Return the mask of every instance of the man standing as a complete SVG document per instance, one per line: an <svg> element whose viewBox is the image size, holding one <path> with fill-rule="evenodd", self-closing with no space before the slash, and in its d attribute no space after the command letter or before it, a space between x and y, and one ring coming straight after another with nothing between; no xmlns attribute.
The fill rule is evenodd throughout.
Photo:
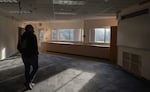
<svg viewBox="0 0 150 92"><path fill-rule="evenodd" d="M31 91L33 84L34 83L32 83L36 73L38 69L38 57L39 51L38 53L37 39L34 33L34 29L32 25L28 25L25 27L25 31L21 37L19 42L18 43L17 49L18 49L22 56L22 58L25 68L25 76L26 82L24 83L28 90L29 88ZM30 68L30 67L32 66L32 72Z"/></svg>

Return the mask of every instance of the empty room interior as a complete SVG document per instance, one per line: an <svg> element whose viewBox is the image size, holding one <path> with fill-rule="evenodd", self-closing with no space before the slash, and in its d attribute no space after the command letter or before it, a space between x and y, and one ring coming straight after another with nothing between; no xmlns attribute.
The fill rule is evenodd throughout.
<svg viewBox="0 0 150 92"><path fill-rule="evenodd" d="M150 0L0 0L0 92L150 92L150 19ZM30 90L25 90L24 80L25 81L24 73L25 69L21 55L17 48L18 41L25 31L25 27L29 24L33 25L34 33L37 38L37 43L39 52L38 59L39 67L34 81L36 85Z"/></svg>

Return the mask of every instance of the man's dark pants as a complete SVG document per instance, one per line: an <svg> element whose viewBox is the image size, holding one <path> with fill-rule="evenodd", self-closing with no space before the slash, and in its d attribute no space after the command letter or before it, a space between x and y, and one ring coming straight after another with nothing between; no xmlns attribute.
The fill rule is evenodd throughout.
<svg viewBox="0 0 150 92"><path fill-rule="evenodd" d="M23 62L25 67L25 74L26 82L27 84L33 81L33 80L38 69L38 55L30 56L26 56L22 55ZM32 71L30 71L31 69L31 65L32 67Z"/></svg>

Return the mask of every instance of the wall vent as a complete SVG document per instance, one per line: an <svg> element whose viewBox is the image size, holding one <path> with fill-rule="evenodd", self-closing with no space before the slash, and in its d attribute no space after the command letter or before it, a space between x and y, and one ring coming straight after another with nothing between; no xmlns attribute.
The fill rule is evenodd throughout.
<svg viewBox="0 0 150 92"><path fill-rule="evenodd" d="M123 52L123 65L124 69L125 69L130 72L137 76L140 76L141 74L141 64L142 66L141 60L141 56L136 54L125 52Z"/></svg>
<svg viewBox="0 0 150 92"><path fill-rule="evenodd" d="M127 70L129 71L130 69L130 63L131 59L130 61L131 55L129 53L125 52L123 52L123 67Z"/></svg>
<svg viewBox="0 0 150 92"><path fill-rule="evenodd" d="M149 13L149 9L148 8L134 12L132 12L132 13L121 16L121 20L122 20L135 17L138 16L145 15L143 14L148 14Z"/></svg>

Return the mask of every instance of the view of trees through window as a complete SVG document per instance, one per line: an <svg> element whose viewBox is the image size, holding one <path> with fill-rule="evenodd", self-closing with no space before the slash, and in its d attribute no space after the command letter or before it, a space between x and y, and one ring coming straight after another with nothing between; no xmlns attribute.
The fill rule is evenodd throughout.
<svg viewBox="0 0 150 92"><path fill-rule="evenodd" d="M52 36L51 36L53 41L82 41L83 31L82 33L81 29L53 29L52 32ZM91 30L90 36L90 40L91 42L104 43L110 43L110 28L96 28L93 30Z"/></svg>
<svg viewBox="0 0 150 92"><path fill-rule="evenodd" d="M81 41L82 39L82 31L79 29L56 29L52 30L52 40L63 41Z"/></svg>
<svg viewBox="0 0 150 92"><path fill-rule="evenodd" d="M95 30L95 37L94 42L108 43L110 43L110 28L95 28L94 32Z"/></svg>
<svg viewBox="0 0 150 92"><path fill-rule="evenodd" d="M111 36L110 32L110 28L95 28L91 30L89 34L90 38L90 40L89 38L90 42L103 43L110 43L110 34Z"/></svg>
<svg viewBox="0 0 150 92"><path fill-rule="evenodd" d="M57 30L52 30L52 40L57 40Z"/></svg>
<svg viewBox="0 0 150 92"><path fill-rule="evenodd" d="M74 39L74 30L72 29L61 29L63 30L59 30L59 38L60 40L69 41L73 41Z"/></svg>

